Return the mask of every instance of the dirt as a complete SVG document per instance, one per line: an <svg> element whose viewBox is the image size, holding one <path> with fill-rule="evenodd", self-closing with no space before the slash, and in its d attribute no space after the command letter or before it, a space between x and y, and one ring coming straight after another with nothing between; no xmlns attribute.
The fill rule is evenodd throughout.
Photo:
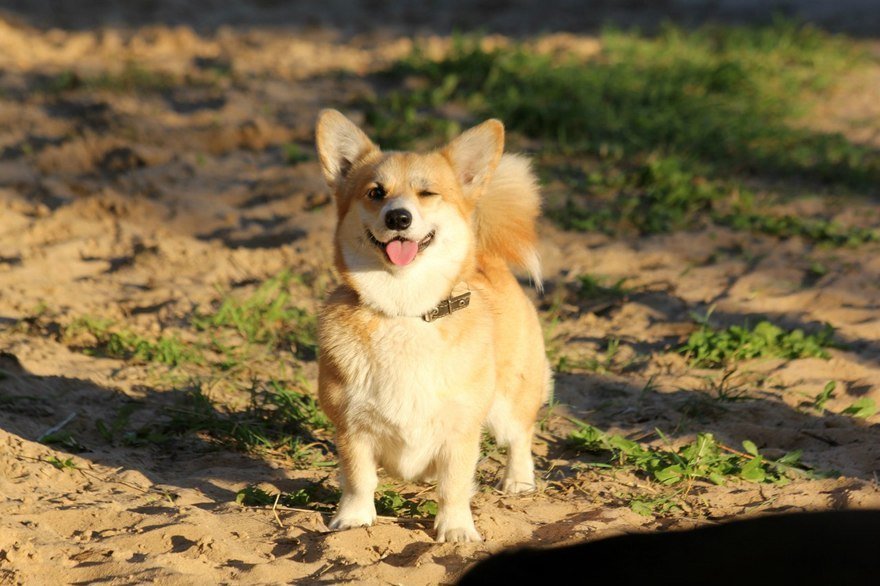
<svg viewBox="0 0 880 586"><path fill-rule="evenodd" d="M44 329L27 328L28 320L64 324L79 316L100 314L154 335L218 299L218 293L290 270L312 285L296 288L298 305L314 310L329 278L334 214L313 153L313 123L320 107L346 104L377 91L366 76L411 51L412 41L396 32L408 22L404 10L382 27L380 16L362 7L370 34L335 27L329 4L305 27L271 26L272 9L259 12L237 2L223 18L192 16L188 2L164 2L153 19L135 12L70 15L24 12L15 2L0 23L0 407L0 584L76 583L253 584L338 582L406 584L451 583L472 561L514 544L555 545L627 532L685 528L741 516L803 510L880 507L880 416L858 419L840 413L859 397L880 401L880 246L829 249L715 228L642 238L564 232L545 220L540 227L548 291L535 299L545 317L559 316L551 338L568 356L594 355L613 338L622 341L618 365L632 358L637 367L557 375L554 409L547 411L534 445L542 487L533 495L509 497L490 489L499 464L496 453L481 463L474 513L484 544L434 544L429 520L381 518L375 527L328 534L327 513L239 506L234 493L250 484L287 492L328 476L327 470L296 469L283 460L224 449L202 436L183 436L168 446L127 446L103 441L94 422L111 419L130 398L147 405L134 416L147 421L175 402L177 392L151 387L152 371L142 365L85 354ZM584 468L565 441L572 417L636 438L663 428L675 446L706 430L731 447L749 438L770 455L801 449L804 463L840 475L779 485L730 481L721 486L697 482L680 499L681 511L640 516L630 506L634 493L644 498L669 492L634 472ZM696 328L691 314L713 306L717 323L732 324L766 315L778 324L814 330L827 321L845 347L831 350L831 359L763 360L743 364L733 379L749 390L750 400L719 401L709 379L719 373L695 370L669 348ZM863 102L865 84L877 89L876 70L825 106L815 128L848 132L854 142L877 144L876 106ZM150 78L151 89L133 91L98 85L91 91L54 91L59 79L75 89L107 74L124 75L128 61L191 83L167 85L162 77ZM628 296L597 305L586 304L573 293L577 274L627 278ZM869 198L849 198L829 208L838 219L877 226L877 209ZM596 38L577 30L544 38L547 50L596 51ZM37 439L73 413L66 428L88 449L75 454ZM450 42L443 33L455 13L441 12L436 30L422 30L428 49L440 51ZM832 379L838 390L822 412L804 406ZM829 207L821 201L791 199L779 206L794 213ZM296 165L286 162L283 146L292 142L310 157ZM302 374L314 389L315 363L305 363ZM58 469L46 461L71 458L74 468ZM550 183L545 190L550 200L564 188ZM809 271L816 261L829 269L820 276ZM240 13L248 28L227 26Z"/></svg>

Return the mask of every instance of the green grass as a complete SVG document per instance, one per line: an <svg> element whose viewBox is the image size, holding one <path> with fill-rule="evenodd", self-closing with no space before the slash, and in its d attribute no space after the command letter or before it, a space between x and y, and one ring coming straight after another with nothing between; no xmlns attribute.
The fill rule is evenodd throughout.
<svg viewBox="0 0 880 586"><path fill-rule="evenodd" d="M620 278L609 285L604 284L609 280L606 277L588 274L578 275L576 280L578 284L577 293L579 297L592 300L599 299L620 299L625 297L631 293L633 289L623 286L628 279L627 277Z"/></svg>
<svg viewBox="0 0 880 586"><path fill-rule="evenodd" d="M785 123L799 104L793 97L800 93L821 90L855 62L868 58L855 44L808 26L781 21L770 27L703 27L691 33L670 25L654 38L609 30L602 35L602 53L585 62L560 61L522 47L482 50L478 39L460 38L450 54L436 62L416 53L389 72L397 76L412 76L422 79L421 89L401 90L376 103L367 116L381 140L394 147L408 145L424 132L431 110L452 101L462 102L476 117L497 116L512 129L527 136L553 141L557 148L613 157L655 152L698 160L730 169L752 168L800 174L818 174L824 179L864 182L877 170L878 161L870 157L870 150L856 147L839 136L797 129Z"/></svg>
<svg viewBox="0 0 880 586"><path fill-rule="evenodd" d="M815 396L812 401L802 403L802 406L809 407L821 413L824 413L826 403L835 397L836 381L829 381L824 387L822 391Z"/></svg>
<svg viewBox="0 0 880 586"><path fill-rule="evenodd" d="M423 518L436 516L438 508L438 503L430 499L407 498L398 491L392 488L386 487L384 488L380 487L375 500L377 514L381 515L398 517L419 518Z"/></svg>
<svg viewBox="0 0 880 586"><path fill-rule="evenodd" d="M299 359L314 359L317 351L317 322L315 316L294 304L289 291L290 282L294 277L288 270L262 283L253 294L244 297L231 295L226 295L213 312L197 313L191 321L197 329L210 332L216 337L224 330L232 330L248 343L277 348L290 345Z"/></svg>
<svg viewBox="0 0 880 586"><path fill-rule="evenodd" d="M699 433L693 441L675 450L671 449L649 447L616 434L609 434L583 422L578 422L578 428L568 436L570 444L580 451L607 454L606 460L593 464L600 467L614 466L625 467L641 472L654 481L664 485L673 485L701 480L720 485L729 479L738 479L752 482L773 483L786 483L792 478L812 475L800 462L800 452L791 452L776 460L771 460L762 456L753 442L743 441L743 451L731 449L718 442L711 433ZM662 433L656 430L661 439L666 440Z"/></svg>
<svg viewBox="0 0 880 586"><path fill-rule="evenodd" d="M810 130L792 121L809 113L811 102L848 71L871 60L859 44L808 26L781 21L767 27L703 27L689 33L671 25L652 38L629 32L605 31L600 54L582 61L539 54L525 45L486 50L477 38L459 38L448 55L434 61L418 51L385 73L391 81L406 80L405 86L363 104L373 133L383 146L394 148L418 147L423 137L448 138L461 130L461 116L453 120L443 115L451 102L469 114L468 124L489 116L501 118L512 134L540 140L538 159L545 180L561 179L575 192L548 209L546 214L567 229L613 232L628 229L644 234L671 232L714 220L737 229L755 231L782 237L799 236L836 245L876 241L875 231L836 226L823 218L795 219L764 214L740 184L741 177L795 178L852 189L873 189L880 177L880 155L868 147L853 144L841 135Z"/></svg>
<svg viewBox="0 0 880 586"><path fill-rule="evenodd" d="M874 399L867 397L863 397L853 402L853 403L842 411L843 414L858 418L866 419L874 415L878 412L878 407Z"/></svg>
<svg viewBox="0 0 880 586"><path fill-rule="evenodd" d="M295 464L305 467L317 467L334 465L333 461L326 458L321 448L322 444L315 436L316 432L330 428L330 422L319 408L315 399L309 394L301 390L288 387L274 380L267 383L256 382L250 387L248 400L243 409L235 409L226 404L212 398L201 386L196 386L188 391L182 401L168 410L171 419L159 427L167 435L200 432L204 432L222 444L257 453L275 453L291 459Z"/></svg>
<svg viewBox="0 0 880 586"><path fill-rule="evenodd" d="M827 324L815 334L807 334L802 330L798 329L787 331L767 321L761 321L753 327L736 325L723 329L715 329L706 323L690 335L688 339L678 350L687 357L690 365L696 367L718 367L742 360L771 357L789 359L809 357L830 358L826 348L833 346L833 328Z"/></svg>
<svg viewBox="0 0 880 586"><path fill-rule="evenodd" d="M66 70L48 78L38 87L43 93L54 94L78 90L86 92L106 91L117 93L160 93L169 91L180 85L207 87L214 87L219 79L213 72L197 76L181 76L149 68L135 61L127 61L121 70L113 72L106 71L91 75L83 75L74 70Z"/></svg>
<svg viewBox="0 0 880 586"><path fill-rule="evenodd" d="M582 371L598 373L603 374L617 370L615 362L615 358L618 352L620 343L619 339L612 338L608 340L605 352L601 355L585 356L571 356L567 354L560 354L556 359L554 369L555 372L564 373L570 373Z"/></svg>
<svg viewBox="0 0 880 586"><path fill-rule="evenodd" d="M56 468L60 470L73 469L78 468L72 458L67 458L62 460L55 456L52 456L44 460L44 461L52 465Z"/></svg>
<svg viewBox="0 0 880 586"><path fill-rule="evenodd" d="M311 155L299 145L295 143L284 143L281 147L284 159L287 164L292 166L310 160Z"/></svg>
<svg viewBox="0 0 880 586"><path fill-rule="evenodd" d="M235 499L237 503L246 506L274 506L276 502L284 506L297 508L304 507L320 511L331 511L341 496L339 491L327 488L321 481L308 484L305 488L299 489L291 493L280 493L272 494L254 485L250 485L238 491Z"/></svg>
<svg viewBox="0 0 880 586"><path fill-rule="evenodd" d="M118 358L132 365L164 365L171 368L149 370L157 385L169 391L187 389L174 407L162 407L164 415L144 425L132 426L130 419L135 411L147 407L146 403L134 402L123 405L112 418L96 420L94 429L108 443L132 446L163 445L181 434L204 434L220 444L255 453L268 453L290 459L294 465L316 467L335 465L327 455L326 437L332 427L303 379L301 362L316 358L316 317L295 304L290 291L294 277L288 270L261 283L248 295L225 293L214 306L194 312L179 327L188 334L185 342L177 334L148 338L108 319L91 316L81 316L62 329L61 341L86 354ZM83 449L76 441L66 435L52 440L70 449ZM35 331L47 331L56 326L50 324L43 330L32 320Z"/></svg>
<svg viewBox="0 0 880 586"><path fill-rule="evenodd" d="M273 506L277 503L287 507L304 507L320 511L332 511L342 494L337 490L327 488L322 482L310 484L291 493L270 493L252 484L237 492L235 501L244 506ZM406 497L397 490L389 487L380 487L375 496L375 504L378 515L412 518L434 517L437 513L438 502L430 499L420 499L413 497Z"/></svg>
<svg viewBox="0 0 880 586"><path fill-rule="evenodd" d="M89 316L81 316L66 327L63 336L68 342L82 341L85 335L88 345L83 347L84 353L140 362L156 362L171 366L176 366L188 363L201 363L204 359L200 350L191 344L184 342L177 335L164 336L151 340L128 329L118 327L110 320Z"/></svg>
<svg viewBox="0 0 880 586"><path fill-rule="evenodd" d="M606 184L603 177L592 177L592 183L586 188L596 196L589 200L567 199L562 207L547 210L547 215L563 228L578 231L599 231L612 234L624 230L633 230L641 234L663 233L692 227L712 210L715 203L726 197L731 188L718 181L712 182L696 169L700 167L675 156L652 156L646 161L636 164L620 163L611 180ZM622 179L617 178L623 172Z"/></svg>
<svg viewBox="0 0 880 586"><path fill-rule="evenodd" d="M730 214L717 214L714 218L715 222L737 230L757 232L783 238L800 237L812 242L834 246L857 246L867 243L880 241L880 230L842 225L823 218L806 218L789 215L770 215L744 211Z"/></svg>
<svg viewBox="0 0 880 586"><path fill-rule="evenodd" d="M878 407L873 398L867 397L861 397L842 410L840 414L846 415L857 418L866 419L874 415L878 412ZM799 403L801 407L814 410L822 414L826 413L826 405L831 399L835 398L836 381L829 381L818 394L817 394L810 400Z"/></svg>

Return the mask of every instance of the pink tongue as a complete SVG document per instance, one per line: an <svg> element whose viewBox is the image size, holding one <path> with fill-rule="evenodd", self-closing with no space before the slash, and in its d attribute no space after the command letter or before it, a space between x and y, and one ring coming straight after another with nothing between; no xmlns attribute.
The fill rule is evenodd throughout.
<svg viewBox="0 0 880 586"><path fill-rule="evenodd" d="M414 259L418 252L418 243L413 241L405 240L392 240L386 244L385 251L389 258L395 265L404 266L410 263Z"/></svg>

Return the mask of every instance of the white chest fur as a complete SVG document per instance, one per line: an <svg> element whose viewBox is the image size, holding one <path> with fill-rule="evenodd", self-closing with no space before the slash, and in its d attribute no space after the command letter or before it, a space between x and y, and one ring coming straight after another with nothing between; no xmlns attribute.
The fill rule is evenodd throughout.
<svg viewBox="0 0 880 586"><path fill-rule="evenodd" d="M351 351L348 359L338 359L346 380L344 416L350 429L371 437L379 461L394 474L407 478L417 477L425 471L445 440L458 434L462 426L471 427L473 417L484 417L494 391L494 362L488 348L488 336L475 335L464 343L450 343L458 337L442 332L439 323L428 323L418 318L385 318L370 335L368 344ZM452 327L455 316L450 316L445 326Z"/></svg>

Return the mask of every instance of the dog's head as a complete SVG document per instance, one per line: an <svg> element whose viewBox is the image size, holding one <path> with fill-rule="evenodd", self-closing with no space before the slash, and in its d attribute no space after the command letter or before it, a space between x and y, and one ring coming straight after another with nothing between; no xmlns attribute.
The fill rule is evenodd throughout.
<svg viewBox="0 0 880 586"><path fill-rule="evenodd" d="M389 315L419 316L431 309L450 292L473 261L474 235L472 218L478 197L502 156L504 131L501 122L490 120L466 132L441 149L425 154L402 152L383 152L354 124L336 110L324 110L319 117L316 133L317 148L324 176L335 192L338 216L336 236L336 265L342 276L359 294L364 302Z"/></svg>

